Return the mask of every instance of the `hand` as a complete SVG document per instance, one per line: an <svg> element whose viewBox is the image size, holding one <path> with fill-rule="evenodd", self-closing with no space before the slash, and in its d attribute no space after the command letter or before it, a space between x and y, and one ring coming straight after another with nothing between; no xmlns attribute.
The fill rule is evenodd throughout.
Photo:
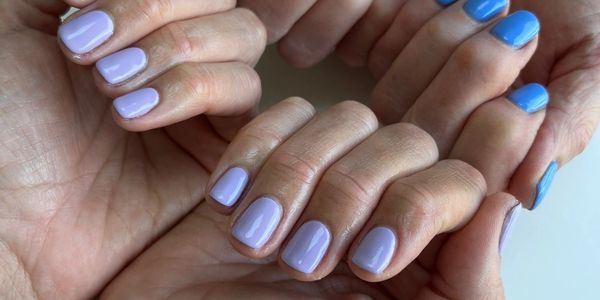
<svg viewBox="0 0 600 300"><path fill-rule="evenodd" d="M201 116L167 127L142 133L128 133L117 126L110 116L111 100L97 91L91 69L68 62L57 44L58 15L68 7L59 1L40 0L36 1L3 1L0 10L0 62L2 142L0 180L0 289L3 298L81 299L93 297L132 259L200 202L208 177L228 143L227 138L235 133L245 117L220 118ZM210 114L231 115L234 98L243 107L252 107L260 94L259 78L241 63L202 63L222 59L255 61L262 50L261 41L230 47L237 34L250 37L246 28L256 28L258 21L245 10L229 10L233 5L231 1L195 1L193 7L184 5L189 1L107 1L90 4L112 12L116 28L114 36L90 53L77 55L67 51L68 57L82 64L90 63L141 38L136 44L148 52L148 65L134 78L119 86L110 86L95 74L96 83L106 93L118 94L142 86L155 75L167 70L151 85L161 92L161 102L149 115L128 121L115 114L120 125L130 130L143 130L206 111ZM180 102L189 106L193 98L193 110L161 114L162 107ZM159 3L169 11L128 5ZM179 71L189 71L185 77L171 76ZM171 50L188 56L170 56ZM195 23L202 23L206 27L193 29ZM81 6L91 1L77 1ZM186 58L199 60L184 63ZM177 49L194 49L182 53ZM194 16L185 21L175 20Z"/></svg>
<svg viewBox="0 0 600 300"><path fill-rule="evenodd" d="M305 0L301 1L289 0L239 0L238 4L255 12L265 25L267 30L269 43L279 42L279 50L282 56L296 67L309 67L319 62L336 49L346 49L340 51L349 63L356 62L360 55L367 56L371 46L388 28L405 0Z"/></svg>
<svg viewBox="0 0 600 300"><path fill-rule="evenodd" d="M204 202L189 216L143 254L110 285L102 296L106 299L138 298L142 299L179 298L235 299L240 297L289 299L310 298L358 299L367 296L377 299L432 299L437 297L466 299L503 298L499 269L499 245L505 241L507 229L520 207L515 199L507 195L495 195L480 203L486 188L480 174L471 167L457 161L444 161L433 165L431 149L434 142L413 125L399 124L384 128L367 137L377 124L366 108L356 103L344 102L310 120L315 111L306 101L292 98L279 103L247 125L229 147L214 176L219 181L210 193L220 203L211 198L208 204L229 212L234 207L220 204L237 197L244 188L243 170L230 168L231 164L245 167L251 175L252 186L247 188L234 215L234 224L248 222L248 211L257 209L256 203L280 202L282 221L272 221L267 213L253 222L252 231L241 235L234 225L232 245L244 254L259 258L247 258L237 254L227 240L225 232L230 231L230 221L213 213ZM396 244L382 244L385 255L378 263L390 264L377 267L353 256L363 250L352 245L347 264L340 262L354 236L358 236L356 243L369 243L367 234L373 227L396 232ZM328 225L317 231L313 241L322 251L323 241L327 242L322 261L314 261L314 256L300 257L309 244L301 240L311 235L310 227L321 222ZM358 144L353 150L329 169L315 188L318 175L306 177L302 170L320 172L323 168L309 158L321 157L323 165ZM410 262L437 230L455 230L447 237L439 237L414 262ZM299 224L312 220L300 229L296 226L283 246L281 256L268 255L277 247L297 219ZM263 236L264 247L253 248L246 246L262 239L249 238L268 228L275 230L272 236ZM366 188L364 193L352 194L353 186L363 186L366 178L372 179L373 189ZM400 171L395 179L388 179L389 188L382 187L385 177ZM257 195L272 195L270 200L259 200L248 206ZM316 266L314 273L303 273L304 266ZM355 275L370 281L390 280L373 285L359 279ZM335 171L345 168L349 171L346 178ZM307 192L313 189L314 193L306 208ZM285 254L291 246L297 252L289 256ZM382 199L375 210L374 202L380 195ZM376 157L371 151L382 150ZM465 228L459 229L474 215ZM291 278L301 279L315 282L296 281ZM295 236L296 229L305 232ZM372 213L371 220L361 229ZM262 212L270 211L267 204ZM381 269L379 274L370 267Z"/></svg>
<svg viewBox="0 0 600 300"><path fill-rule="evenodd" d="M540 40L540 46L532 61L523 71L522 78L524 82L540 82L547 85L552 99L548 107L546 119L527 157L512 178L509 191L530 208L538 207L544 199L557 168L566 164L584 150L596 129L600 117L600 5L597 1L523 0L514 0L513 5L516 9L527 8L537 13L543 25Z"/></svg>

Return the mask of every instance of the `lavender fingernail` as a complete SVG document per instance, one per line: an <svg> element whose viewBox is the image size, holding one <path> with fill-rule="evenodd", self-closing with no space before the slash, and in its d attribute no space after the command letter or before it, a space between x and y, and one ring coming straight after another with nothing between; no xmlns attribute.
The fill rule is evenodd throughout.
<svg viewBox="0 0 600 300"><path fill-rule="evenodd" d="M396 236L392 230L386 227L376 227L369 232L362 240L352 258L352 262L359 267L374 274L378 274L384 271L389 264L396 248L397 240Z"/></svg>
<svg viewBox="0 0 600 300"><path fill-rule="evenodd" d="M519 204L510 209L504 220L501 232L499 243L499 251L501 255L505 248L506 244L512 233L514 225L518 218L522 209L522 205Z"/></svg>
<svg viewBox="0 0 600 300"><path fill-rule="evenodd" d="M268 197L261 197L252 203L241 216L233 226L232 233L235 238L247 246L254 249L258 249L265 245L277 227L282 216L282 208L278 202Z"/></svg>
<svg viewBox="0 0 600 300"><path fill-rule="evenodd" d="M247 171L239 167L235 167L230 169L225 173L221 177L215 184L208 195L216 201L225 206L231 207L237 202L248 182L249 177Z"/></svg>
<svg viewBox="0 0 600 300"><path fill-rule="evenodd" d="M159 104L159 94L154 88L145 88L130 93L117 98L113 102L113 106L122 118L129 119L140 117L146 114Z"/></svg>
<svg viewBox="0 0 600 300"><path fill-rule="evenodd" d="M58 34L65 46L72 52L76 54L83 54L91 51L99 46L110 38L114 32L114 25L110 16L106 13L100 10L96 10L85 13L59 27Z"/></svg>
<svg viewBox="0 0 600 300"><path fill-rule="evenodd" d="M331 238L331 233L323 223L316 221L309 221L301 226L286 247L282 255L282 260L293 269L308 274L313 272L319 264L327 251Z"/></svg>
<svg viewBox="0 0 600 300"><path fill-rule="evenodd" d="M114 53L99 60L96 64L96 68L102 77L110 84L119 84L129 79L144 69L147 64L147 57L145 53L142 49L133 47L135 48L128 48Z"/></svg>

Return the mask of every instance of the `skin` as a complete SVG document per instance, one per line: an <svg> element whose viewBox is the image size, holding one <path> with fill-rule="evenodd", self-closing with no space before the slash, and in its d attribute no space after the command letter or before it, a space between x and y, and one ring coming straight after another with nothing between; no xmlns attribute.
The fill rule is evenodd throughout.
<svg viewBox="0 0 600 300"><path fill-rule="evenodd" d="M547 86L551 96L547 117L526 159L505 178L500 182L510 182L507 189L528 207L532 207L536 196L536 186L551 161L556 160L562 167L585 149L600 120L600 72L598 54L600 19L600 4L594 1L580 0L567 2L558 0L513 0L510 4L510 12L526 8L535 13L541 21L540 45L530 64L526 65L518 79L515 75L516 84L537 82ZM393 122L411 117L405 113L420 94L414 87L427 86L439 69L423 77L416 77L413 72L422 70L422 65L440 60L444 61L448 56L444 52L453 47L431 46L432 39L419 42L420 36L452 36L468 33L482 25L471 23L472 27L450 26L453 30L450 35L439 22L448 11L459 11L466 0L459 1L451 7L445 9L433 1L412 0L400 1L374 0L364 14L343 37L336 36L334 40L342 41L335 46L319 41L330 49L335 49L339 57L352 66L368 66L374 76L382 79L378 86L389 85L391 89L380 88L374 92L372 101L382 103L379 108L375 105L374 109L380 118ZM314 64L326 56L322 55L315 57L305 52L292 50L299 47L286 47L281 45L287 33L306 12L309 8L298 9L280 1L258 0L243 0L240 4L255 11L265 24L271 42L280 41L280 51L283 57L297 66L306 66ZM402 84L385 82L387 76L406 74L405 69L412 70ZM293 40L299 43L317 38L315 32L307 31ZM336 24L318 24L326 32L344 32L348 25L343 26L344 30L333 28ZM456 76L448 80L448 86L459 85L464 77ZM401 98L395 103L384 105L386 94ZM436 128L429 129L426 124L420 124L431 134L436 135ZM424 49L434 50L425 56L421 55ZM344 10L334 10L331 14L343 14ZM297 61L310 61L310 64L298 64ZM409 91L402 91L397 87L408 87ZM441 116L434 119L450 120ZM285 14L278 13L285 10L291 13ZM393 69L394 62L400 66ZM328 53L319 51L313 53Z"/></svg>

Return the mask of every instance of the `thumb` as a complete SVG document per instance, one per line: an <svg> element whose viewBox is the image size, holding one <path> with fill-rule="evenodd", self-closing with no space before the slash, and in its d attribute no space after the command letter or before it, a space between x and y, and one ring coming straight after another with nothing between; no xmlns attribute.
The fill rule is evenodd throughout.
<svg viewBox="0 0 600 300"><path fill-rule="evenodd" d="M516 219L522 208L518 201L510 195L501 193L490 196L485 200L472 220L462 229L452 234L441 248L436 267L437 271L431 279L431 291L425 291L421 298L426 299L438 298L440 294L446 299L504 299L504 294L500 270L501 264L500 253Z"/></svg>

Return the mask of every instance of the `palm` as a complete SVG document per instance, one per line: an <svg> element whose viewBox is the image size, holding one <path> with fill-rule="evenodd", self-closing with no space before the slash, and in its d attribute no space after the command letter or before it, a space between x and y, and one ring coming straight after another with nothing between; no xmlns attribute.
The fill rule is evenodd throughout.
<svg viewBox="0 0 600 300"><path fill-rule="evenodd" d="M190 210L201 198L208 170L217 160L226 143L216 135L206 120L200 118L171 127L142 134L128 133L118 128L112 120L109 100L98 93L92 84L89 69L67 62L57 46L56 37L33 29L5 30L0 27L0 64L2 88L0 92L2 129L0 135L2 146L0 153L0 264L15 272L0 280L0 284L10 279L29 293L36 293L46 298L88 297L96 293L131 259L160 234ZM184 136L187 143L178 144Z"/></svg>

